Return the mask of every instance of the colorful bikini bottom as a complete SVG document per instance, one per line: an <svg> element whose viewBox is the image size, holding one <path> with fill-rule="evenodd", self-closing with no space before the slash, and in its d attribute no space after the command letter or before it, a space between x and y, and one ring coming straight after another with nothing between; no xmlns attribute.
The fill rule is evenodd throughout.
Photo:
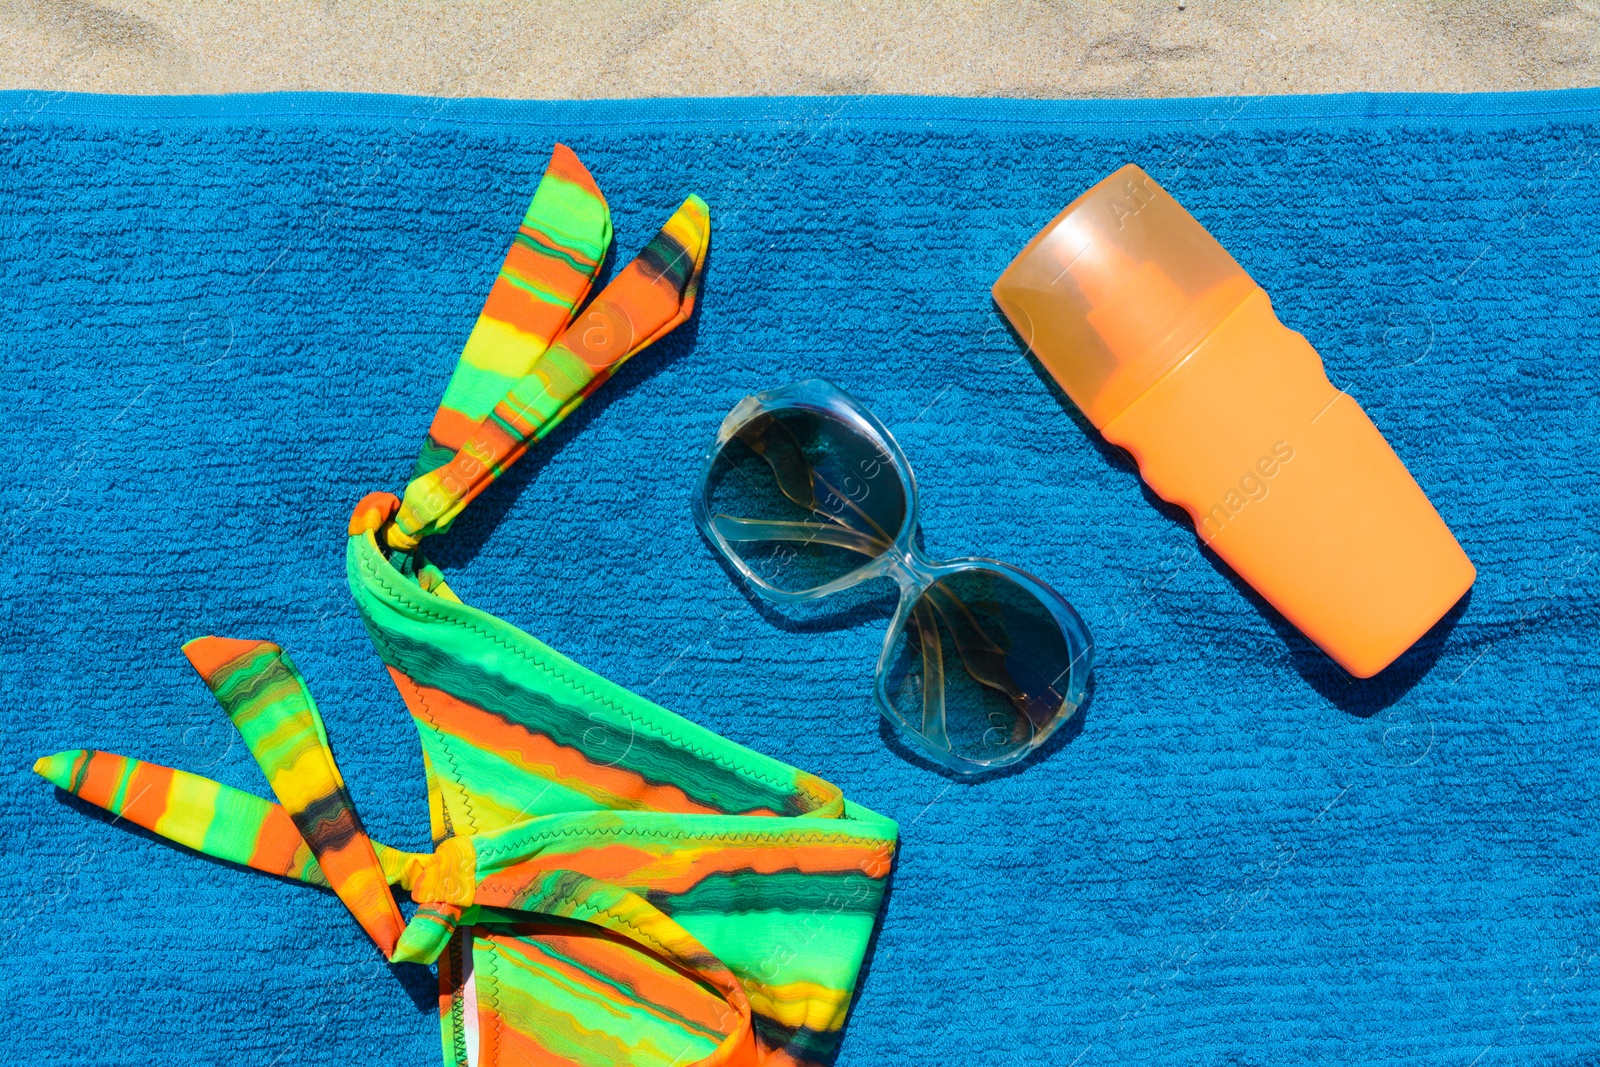
<svg viewBox="0 0 1600 1067"><path fill-rule="evenodd" d="M260 763L279 805L193 774L103 752L73 749L40 759L34 769L57 786L171 840L217 858L334 890L390 961L438 965L444 1063L450 1065L575 1064L583 1067L818 1064L832 1056L880 906L897 836L894 823L848 801L829 783L730 742L596 675L506 622L461 602L420 548L631 356L691 314L710 233L705 204L692 196L637 258L579 313L611 240L609 208L575 155L559 145L442 400L403 500L377 492L356 506L346 548L348 582L362 618L422 738L434 851L425 855L387 847L367 836L336 766L317 706L287 654L269 642L200 637L184 649ZM390 887L405 889L418 907L407 922Z"/></svg>

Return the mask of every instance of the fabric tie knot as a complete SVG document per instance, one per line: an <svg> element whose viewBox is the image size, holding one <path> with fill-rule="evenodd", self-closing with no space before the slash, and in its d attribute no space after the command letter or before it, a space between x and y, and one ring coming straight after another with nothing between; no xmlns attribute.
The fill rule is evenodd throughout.
<svg viewBox="0 0 1600 1067"><path fill-rule="evenodd" d="M421 538L406 534L394 521L402 502L394 494L386 492L373 492L362 498L352 513L348 530L350 537L370 533L382 533L384 543L393 550L403 552L413 552L420 544Z"/></svg>
<svg viewBox="0 0 1600 1067"><path fill-rule="evenodd" d="M464 908L474 904L476 889L476 854L470 837L451 837L441 842L434 853L414 856L409 859L401 883L419 905L453 905Z"/></svg>

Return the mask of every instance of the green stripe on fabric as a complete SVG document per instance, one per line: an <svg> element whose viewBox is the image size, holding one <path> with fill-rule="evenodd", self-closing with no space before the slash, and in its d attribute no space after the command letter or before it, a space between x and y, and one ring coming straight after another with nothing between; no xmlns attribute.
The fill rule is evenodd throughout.
<svg viewBox="0 0 1600 1067"><path fill-rule="evenodd" d="M729 915L707 912L689 912L674 916L678 923L735 972L753 975L768 986L810 981L835 990L851 989L875 921L875 913L814 911L795 913L785 911L745 912Z"/></svg>
<svg viewBox="0 0 1600 1067"><path fill-rule="evenodd" d="M524 278L509 271L502 271L499 276L500 280L544 303L570 309L570 301L551 290L548 286L540 284L537 280ZM541 253L548 254L548 250L540 248Z"/></svg>
<svg viewBox="0 0 1600 1067"><path fill-rule="evenodd" d="M478 819L480 832L493 827L482 820L491 813L488 809L506 814L505 822L567 812L596 810L599 806L588 796L511 762L498 753L475 746L470 741L436 728L426 727L423 734L424 744L430 748L430 758L450 767L463 787Z"/></svg>
<svg viewBox="0 0 1600 1067"><path fill-rule="evenodd" d="M453 449L437 446L430 439L423 442L415 465L408 480L415 480L447 464L456 453Z"/></svg>
<svg viewBox="0 0 1600 1067"><path fill-rule="evenodd" d="M121 815L127 802L127 790L133 775L139 765L139 760L125 759L123 765L122 773L111 797L108 810Z"/></svg>
<svg viewBox="0 0 1600 1067"><path fill-rule="evenodd" d="M464 364L452 378L445 391L442 406L458 412L475 413L480 419L492 409L509 391L517 380L487 368ZM474 373L465 373L465 368L470 368Z"/></svg>
<svg viewBox="0 0 1600 1067"><path fill-rule="evenodd" d="M614 1067L618 1064L650 1064L691 1063L712 1053L718 1042L663 1021L650 1010L606 995L606 988L576 984L572 975L544 960L526 957L505 946L482 943L475 957L492 971L494 1005L504 1019L537 1021L536 1039L562 1061L590 1067Z"/></svg>
<svg viewBox="0 0 1600 1067"><path fill-rule="evenodd" d="M522 223L526 227L538 230L556 243L574 250L594 262L599 260L610 243L612 232L609 209L603 200L597 200L588 190L548 173L539 183ZM584 234L597 234L589 238Z"/></svg>
<svg viewBox="0 0 1600 1067"><path fill-rule="evenodd" d="M785 773L793 784L793 771L744 749L610 683L549 650L527 649L527 637L494 617L464 605L443 603L433 597L410 608L423 616L397 611L388 601L407 592L369 539L352 537L349 556L359 608L388 650L385 657L422 685L472 696L473 703L582 752L598 725L631 739L626 759L617 763L653 782L676 784L699 802L731 813L764 809L799 815L803 808L795 786L775 777ZM768 765L775 779L768 784L733 768ZM595 753L597 763L614 759L611 749ZM464 625L438 625L458 618ZM412 596L428 597L413 587Z"/></svg>
<svg viewBox="0 0 1600 1067"><path fill-rule="evenodd" d="M271 805L266 800L236 789L221 786L215 798L215 812L206 830L200 850L211 856L246 865L256 849L261 829L268 816Z"/></svg>
<svg viewBox="0 0 1600 1067"><path fill-rule="evenodd" d="M534 252L539 256L563 263L576 272L587 275L593 272L591 262L584 262L569 246L572 242L558 241L546 227L530 226L516 235L514 242ZM513 278L505 270L498 276L505 279ZM533 234L538 233L537 240ZM585 259L593 259L585 255Z"/></svg>
<svg viewBox="0 0 1600 1067"><path fill-rule="evenodd" d="M539 951L577 972L603 994L608 991L639 1003L641 1010L669 1025L699 1034L714 1041L719 1041L721 1036L675 1011L649 1001L633 987L561 951L552 942L518 938L519 942L536 943ZM514 963L515 948L507 948L504 954L507 961Z"/></svg>
<svg viewBox="0 0 1600 1067"><path fill-rule="evenodd" d="M646 894L651 903L674 917L690 911L713 912L729 915L750 911L780 910L790 912L817 912L825 914L844 912L876 913L883 889L882 881L858 871L819 873L792 870L767 873L752 871L719 872L709 876L684 893L672 894L654 891Z"/></svg>

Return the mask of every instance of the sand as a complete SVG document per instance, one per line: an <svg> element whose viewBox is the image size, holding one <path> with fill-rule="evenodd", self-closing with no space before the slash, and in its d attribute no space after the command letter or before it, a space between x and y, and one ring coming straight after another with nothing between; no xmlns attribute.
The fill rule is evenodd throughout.
<svg viewBox="0 0 1600 1067"><path fill-rule="evenodd" d="M1103 97L1376 91L1474 91L1556 88L1600 84L1600 2L1254 2L994 3L987 0L835 3L716 0L701 3L538 0L458 3L310 0L218 4L185 0L0 0L0 87L157 94L313 90L544 98L866 93Z"/></svg>

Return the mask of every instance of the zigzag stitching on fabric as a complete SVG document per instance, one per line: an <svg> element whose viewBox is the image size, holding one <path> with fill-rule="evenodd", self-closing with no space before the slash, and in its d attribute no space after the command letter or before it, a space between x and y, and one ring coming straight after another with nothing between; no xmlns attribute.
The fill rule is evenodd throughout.
<svg viewBox="0 0 1600 1067"><path fill-rule="evenodd" d="M619 713L641 728L698 756L718 764L739 775L779 789L793 789L793 784L769 778L759 773L740 766L697 746L638 716L607 696L582 684L524 649L520 648L494 633L466 620L453 618L421 605L414 605L415 610L426 616L459 626L511 651L574 691L597 701ZM388 588L392 588L388 576L373 570L369 561L362 561L363 568Z"/></svg>
<svg viewBox="0 0 1600 1067"><path fill-rule="evenodd" d="M473 968L476 984L479 1023L481 1029L484 1016L483 1008L486 1001L491 1009L489 1013L493 1034L494 1061L499 1062L502 1040L502 1017L495 954L491 941L488 950L484 955L485 966L480 967L474 945L469 947L473 954ZM482 1054L483 1036L480 1028L480 1062Z"/></svg>
<svg viewBox="0 0 1600 1067"><path fill-rule="evenodd" d="M454 781L459 784L465 779L451 745L449 735L439 725L435 716L421 692L421 688L406 674L406 680L414 691L417 703L422 709L430 726L434 730L442 750L449 761ZM461 801L473 830L477 830L477 822L468 790L460 789ZM381 635L377 627L369 627L376 643L382 646L382 651L387 653L386 659L399 659L393 649ZM453 836L454 826L448 815L448 807L441 794L440 805L447 828L451 832L446 836Z"/></svg>
<svg viewBox="0 0 1600 1067"><path fill-rule="evenodd" d="M641 928L627 919L607 909L574 900L572 917L585 921L592 921L593 917L599 915L608 917L612 921L635 931L639 940L656 948L660 954L671 960L679 959L678 955L665 945ZM726 965L707 951L707 956L726 969ZM587 914L577 914L581 910ZM604 922L595 925L605 926Z"/></svg>
<svg viewBox="0 0 1600 1067"><path fill-rule="evenodd" d="M474 950L474 936L458 931L453 937L459 941L456 946L457 958L454 964L457 983L451 994L450 1011L452 1023L451 1044L457 1060L456 1067L464 1067L471 1062L466 1046L465 1025L465 974L474 962L471 957Z"/></svg>
<svg viewBox="0 0 1600 1067"><path fill-rule="evenodd" d="M632 836L708 842L759 842L792 844L805 843L838 843L860 845L882 853L891 851L888 843L868 838L860 838L846 833L828 834L814 829L793 833L786 831L770 834L736 831L725 831L709 834L699 834L686 831L636 827L598 827L594 828L556 828L535 830L535 842L567 837ZM476 854L489 859L525 847L530 843L526 838L514 844L490 845Z"/></svg>

